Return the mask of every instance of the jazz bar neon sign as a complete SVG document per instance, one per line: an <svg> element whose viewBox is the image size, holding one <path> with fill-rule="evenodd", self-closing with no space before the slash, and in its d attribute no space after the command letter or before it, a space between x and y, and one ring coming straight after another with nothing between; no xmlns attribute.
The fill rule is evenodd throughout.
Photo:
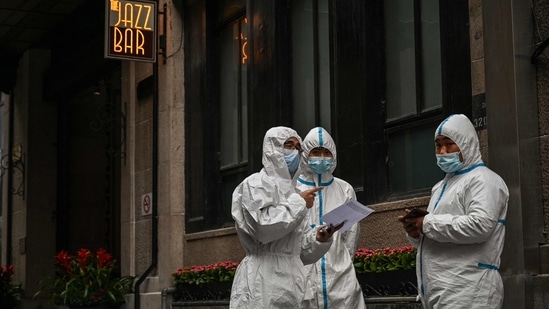
<svg viewBox="0 0 549 309"><path fill-rule="evenodd" d="M110 58L150 62L155 62L157 53L156 48L157 37L156 33L157 21L156 2L149 1L106 0L106 11L105 58Z"/></svg>

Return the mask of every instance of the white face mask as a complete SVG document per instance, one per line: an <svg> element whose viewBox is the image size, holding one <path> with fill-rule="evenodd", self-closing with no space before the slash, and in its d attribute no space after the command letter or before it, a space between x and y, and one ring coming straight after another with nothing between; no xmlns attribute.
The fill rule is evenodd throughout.
<svg viewBox="0 0 549 309"><path fill-rule="evenodd" d="M452 152L454 153L440 154L436 154L437 162L437 164L441 169L442 170L447 173L454 173L462 169L463 167L463 162L461 162L459 156L460 152Z"/></svg>

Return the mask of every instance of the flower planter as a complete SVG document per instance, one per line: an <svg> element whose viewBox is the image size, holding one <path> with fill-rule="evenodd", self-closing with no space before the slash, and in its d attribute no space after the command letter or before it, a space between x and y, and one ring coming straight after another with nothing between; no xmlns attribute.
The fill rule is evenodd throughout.
<svg viewBox="0 0 549 309"><path fill-rule="evenodd" d="M238 262L225 261L207 265L197 265L178 269L177 272L173 273L175 290L174 295L174 302L216 301L229 301L234 275L238 266Z"/></svg>
<svg viewBox="0 0 549 309"><path fill-rule="evenodd" d="M356 275L363 293L366 297L381 296L408 296L417 295L417 278L415 269L410 270L400 270L375 273L357 273Z"/></svg>
<svg viewBox="0 0 549 309"><path fill-rule="evenodd" d="M6 265L4 266L0 266L0 308L13 309L18 308L21 296L24 292L21 284L16 284L12 283L14 275L15 270L13 265Z"/></svg>
<svg viewBox="0 0 549 309"><path fill-rule="evenodd" d="M65 306L59 305L54 308L59 309L118 309L125 303L114 303L112 304L106 304L87 306Z"/></svg>
<svg viewBox="0 0 549 309"><path fill-rule="evenodd" d="M101 305L87 306L66 305L65 308L96 309L119 309L125 301L125 295L132 291L134 276L121 276L117 273L116 260L113 259L112 255L102 248L98 249L95 253L85 248L80 248L73 256L64 250L59 251L55 257L55 263L56 271L54 277L48 277L40 281L40 290L34 294L34 298L42 294L50 297L51 301L56 304L89 304L101 302L106 303Z"/></svg>
<svg viewBox="0 0 549 309"><path fill-rule="evenodd" d="M228 282L207 283L199 285L191 284L182 284L177 286L174 295L174 301L192 301L215 300L226 300L230 299L231 288L232 286L232 281L226 281Z"/></svg>

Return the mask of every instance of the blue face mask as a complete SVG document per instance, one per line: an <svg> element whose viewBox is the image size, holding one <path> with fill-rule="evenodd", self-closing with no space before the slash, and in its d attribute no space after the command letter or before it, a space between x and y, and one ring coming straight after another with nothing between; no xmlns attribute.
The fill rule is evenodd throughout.
<svg viewBox="0 0 549 309"><path fill-rule="evenodd" d="M463 166L463 162L460 161L459 156L459 152L452 152L454 153L442 154L436 154L437 162L437 164L444 172L449 173L454 173L460 170Z"/></svg>
<svg viewBox="0 0 549 309"><path fill-rule="evenodd" d="M284 149L284 157L285 161L288 166L288 171L289 169L290 174L294 174L297 170L299 166L300 156L299 157L299 152L298 150L294 150Z"/></svg>
<svg viewBox="0 0 549 309"><path fill-rule="evenodd" d="M329 157L309 157L308 160L308 165L311 169L311 170L317 174L323 174L329 172L329 171L333 165L333 158Z"/></svg>

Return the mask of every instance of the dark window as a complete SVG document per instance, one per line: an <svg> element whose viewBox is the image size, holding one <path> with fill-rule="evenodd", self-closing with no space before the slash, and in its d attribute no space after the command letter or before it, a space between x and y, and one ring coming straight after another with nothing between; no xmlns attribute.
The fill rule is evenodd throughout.
<svg viewBox="0 0 549 309"><path fill-rule="evenodd" d="M333 129L338 147L338 170L340 176L350 182L355 188L358 199L366 203L377 203L420 195L428 195L433 184L442 178L443 174L436 165L434 153L434 131L439 122L450 113L462 113L471 116L471 64L469 54L468 1L406 0L379 0L375 1L331 1L333 71L331 88L333 92L332 107Z"/></svg>
<svg viewBox="0 0 549 309"><path fill-rule="evenodd" d="M434 130L442 113L443 101L439 5L439 0L410 1L406 0L385 0L384 4L386 83L385 101L386 111L386 127L388 146L389 189L391 195L411 194L415 191L424 192L440 179L442 174L435 164L434 147Z"/></svg>
<svg viewBox="0 0 549 309"><path fill-rule="evenodd" d="M295 103L293 109L293 126L303 138L311 128L321 125L329 131L331 130L331 114L330 97L331 93L330 80L330 56L329 41L330 37L329 16L329 0L296 0L291 2L292 18L292 98Z"/></svg>
<svg viewBox="0 0 549 309"><path fill-rule="evenodd" d="M248 31L245 7L245 1L199 1L187 0L183 9L186 28L185 47L186 150L186 232L194 232L233 225L230 210L232 192L237 184L249 174L248 159L249 155L248 128L247 69L248 61L246 53Z"/></svg>
<svg viewBox="0 0 549 309"><path fill-rule="evenodd" d="M338 167L335 173L352 184L360 201L369 204L429 193L429 188L443 176L435 164L433 143L435 126L449 113L471 114L471 99L468 15L468 2L464 0L407 0L337 1L333 0L259 1L203 1L185 0L185 23L186 172L186 232L194 232L232 225L230 199L235 186L248 175L261 169L262 142L265 131L272 126L283 125L294 127L303 137L313 126L322 125L330 131L338 146Z"/></svg>
<svg viewBox="0 0 549 309"><path fill-rule="evenodd" d="M239 14L228 21L223 21L219 36L220 54L220 68L219 72L220 82L220 116L221 120L220 145L220 169L222 193L222 202L225 216L222 221L232 225L230 210L233 189L248 175L248 139L247 80L247 66L249 61L247 47L248 29L245 14Z"/></svg>

